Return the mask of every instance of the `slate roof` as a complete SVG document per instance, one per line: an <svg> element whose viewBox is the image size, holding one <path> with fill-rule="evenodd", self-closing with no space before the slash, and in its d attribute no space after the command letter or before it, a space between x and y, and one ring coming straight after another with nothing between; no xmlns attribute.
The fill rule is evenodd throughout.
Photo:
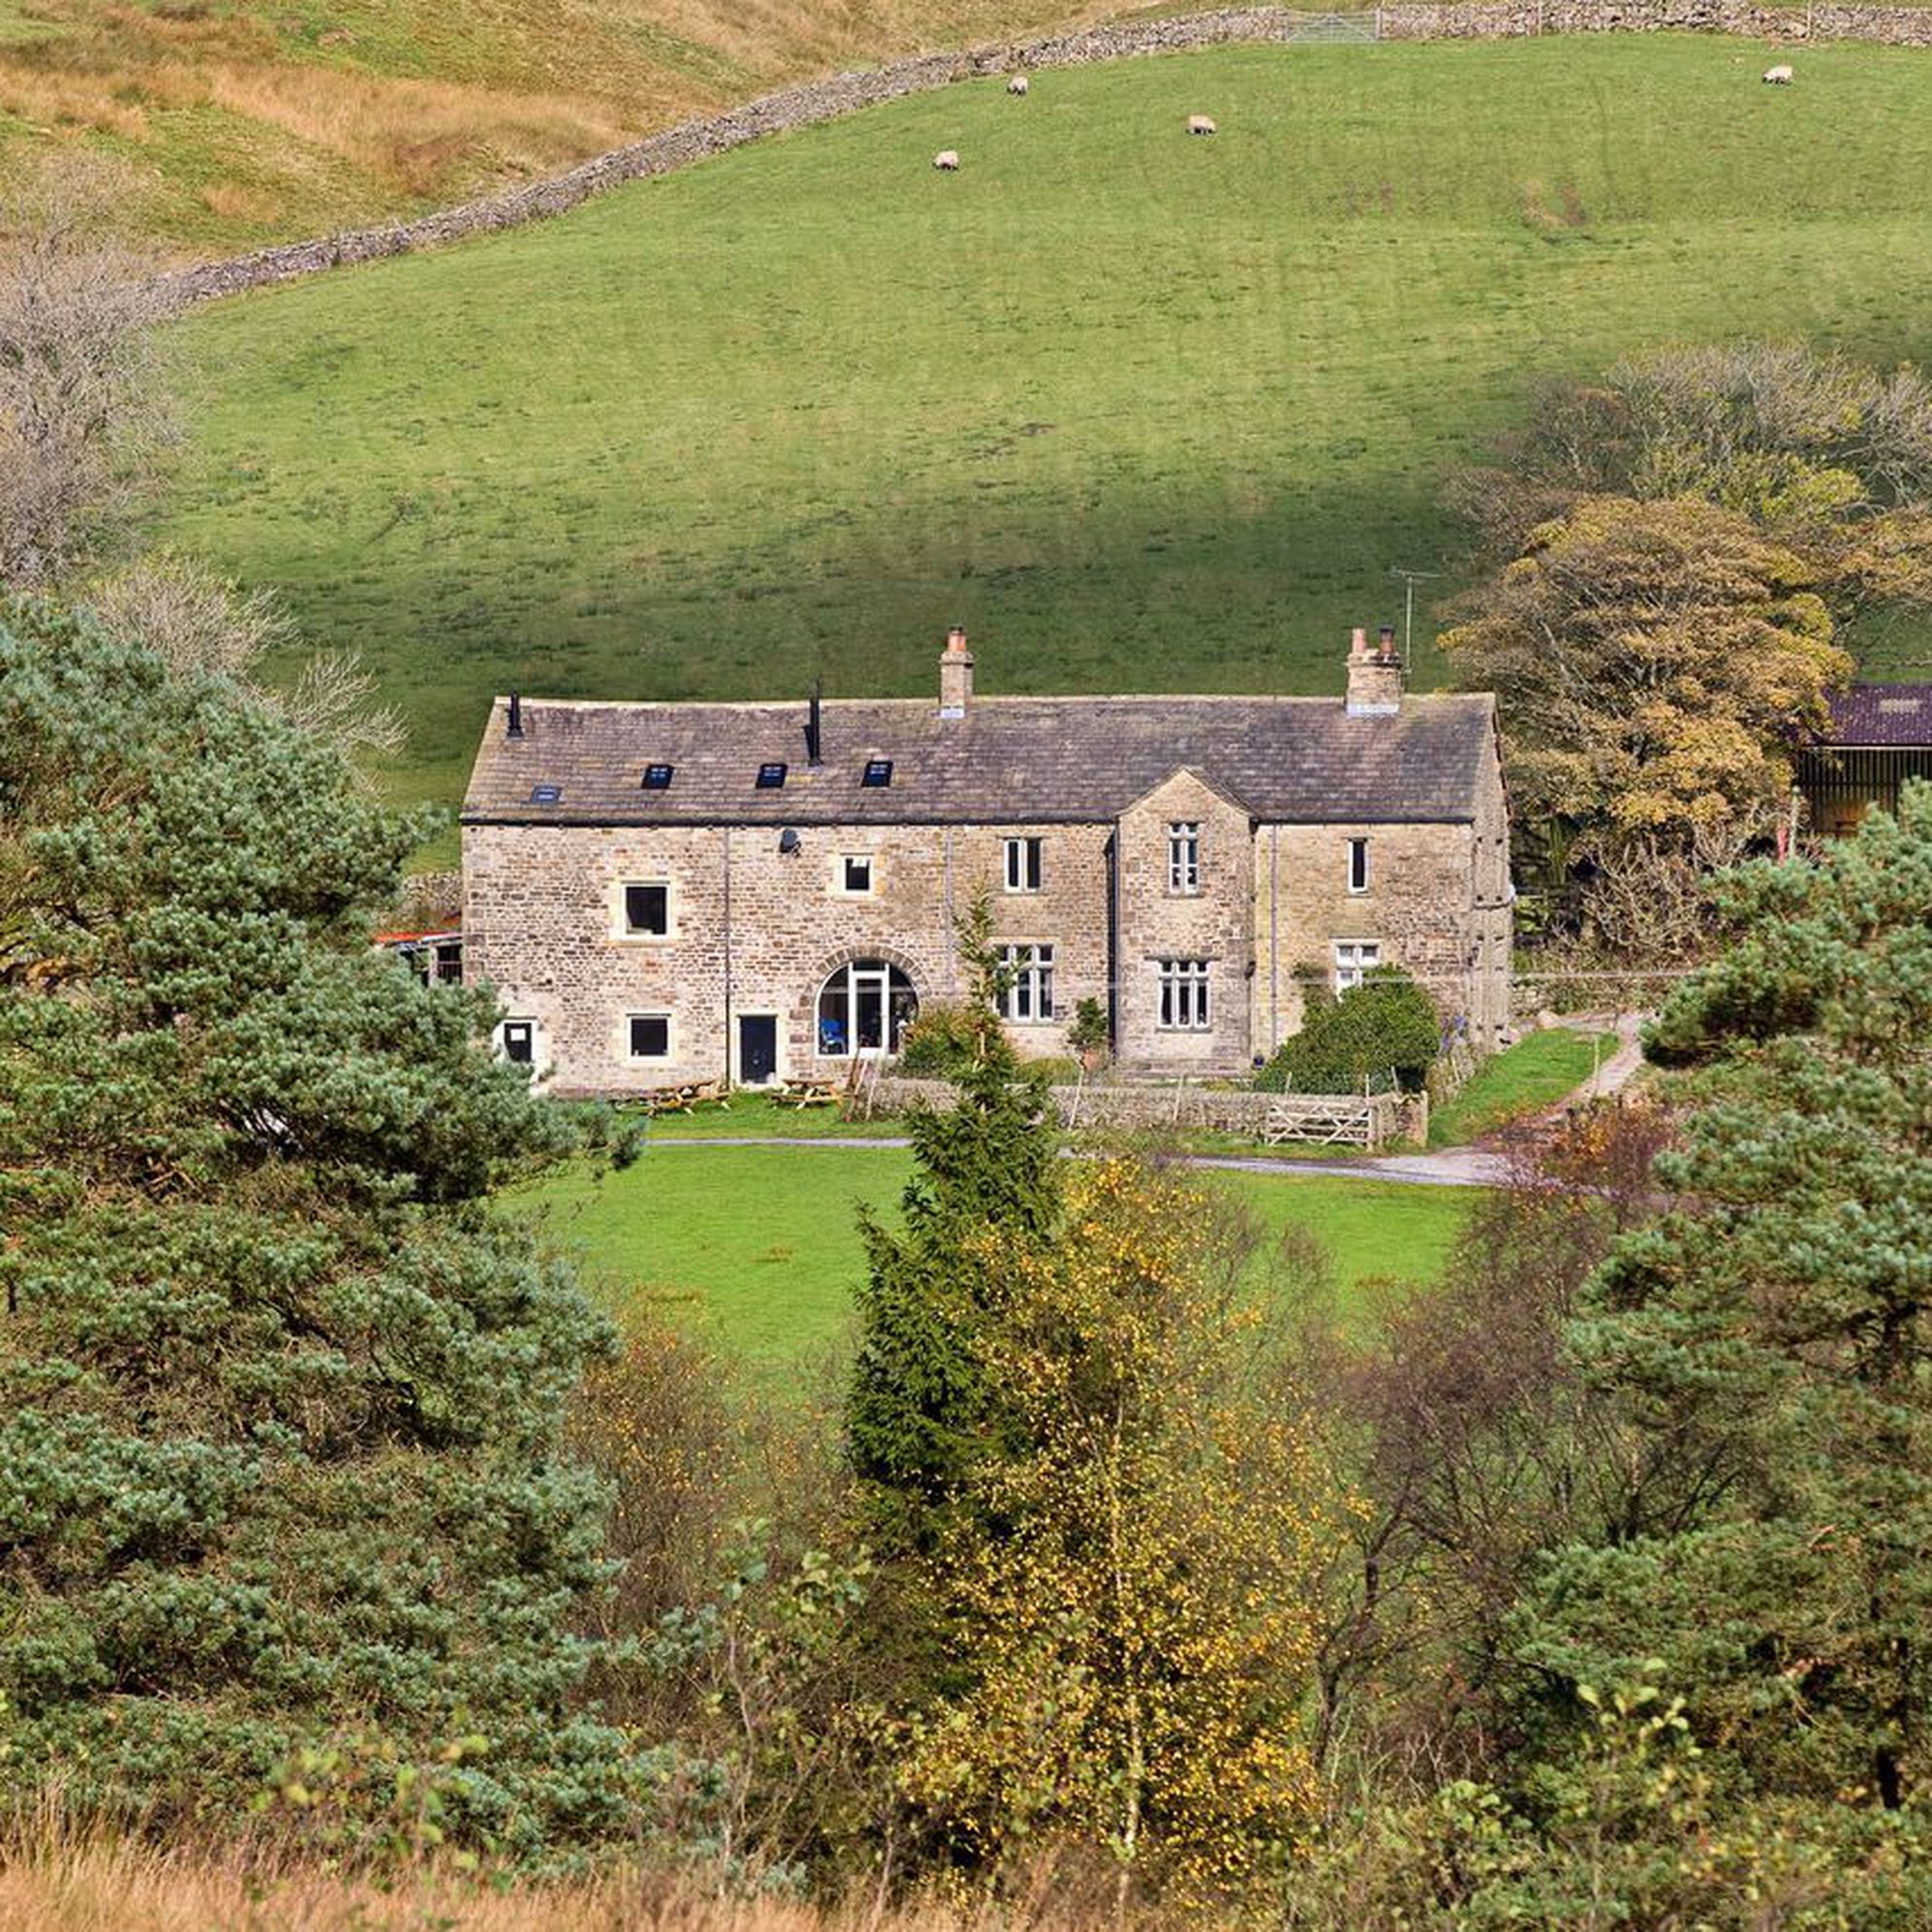
<svg viewBox="0 0 1932 1932"><path fill-rule="evenodd" d="M1493 702L1486 694L1405 697L1398 713L1349 717L1341 698L1217 697L974 698L964 718L942 720L932 700L825 701L819 767L807 764L804 704L595 703L523 699L524 738L507 738L507 701L497 700L473 768L463 814L465 823L718 824L1096 822L1110 820L1179 770L1190 768L1259 819L1286 822L1465 822L1471 819L1494 742ZM890 785L866 789L859 781L867 760L891 759ZM756 789L758 766L780 760L788 766L782 790ZM642 790L644 768L658 762L674 768L668 789ZM538 785L560 788L555 802L532 802Z"/></svg>
<svg viewBox="0 0 1932 1932"><path fill-rule="evenodd" d="M1828 742L1841 747L1914 748L1932 746L1932 683L1874 683L1854 685L1848 692L1830 698L1832 724Z"/></svg>

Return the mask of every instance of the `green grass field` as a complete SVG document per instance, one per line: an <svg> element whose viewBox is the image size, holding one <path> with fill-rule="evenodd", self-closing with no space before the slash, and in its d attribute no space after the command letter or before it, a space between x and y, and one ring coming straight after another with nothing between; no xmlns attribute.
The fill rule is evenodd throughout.
<svg viewBox="0 0 1932 1932"><path fill-rule="evenodd" d="M594 1291L619 1317L643 1312L702 1334L757 1375L777 1375L833 1348L848 1330L851 1290L865 1268L855 1217L863 1200L890 1221L911 1169L911 1155L899 1150L828 1146L798 1149L690 1147L668 1142L652 1147L633 1168L598 1179L575 1171L505 1203L518 1216L536 1209L552 1238L580 1258ZM1426 1280L1438 1272L1473 1197L1465 1190L1340 1180L1201 1173L1198 1184L1233 1191L1270 1231L1305 1227L1330 1250L1343 1294L1373 1279Z"/></svg>
<svg viewBox="0 0 1932 1932"><path fill-rule="evenodd" d="M972 627L984 690L1336 689L1345 626L1397 612L1396 565L1457 572L1460 536L1437 500L1444 472L1518 413L1539 376L1595 369L1623 351L1746 330L1801 334L1887 360L1932 349L1932 57L1907 52L1815 47L1793 88L1761 86L1762 49L1726 39L1639 37L1499 45L1226 50L1043 74L1024 104L978 82L776 140L609 196L555 223L236 300L183 325L205 385L197 437L156 535L286 594L316 643L363 649L414 730L392 784L399 796L457 796L490 692L672 698L802 694L815 673L839 693L926 693L945 624ZM1873 664L1915 660L1917 638L1868 636ZM1182 133L1189 111L1216 114L1216 140ZM942 145L965 156L955 177L928 165Z"/></svg>
<svg viewBox="0 0 1932 1932"><path fill-rule="evenodd" d="M1555 1104L1591 1078L1602 1062L1608 1059L1618 1044L1617 1035L1558 1026L1534 1032L1510 1048L1487 1060L1451 1103L1432 1113L1429 1137L1431 1146L1458 1146Z"/></svg>

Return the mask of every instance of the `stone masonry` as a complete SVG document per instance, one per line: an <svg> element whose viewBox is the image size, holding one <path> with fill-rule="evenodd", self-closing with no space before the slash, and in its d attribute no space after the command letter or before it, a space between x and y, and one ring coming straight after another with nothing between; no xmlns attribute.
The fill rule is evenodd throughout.
<svg viewBox="0 0 1932 1932"><path fill-rule="evenodd" d="M690 1081L742 1078L774 1046L770 1078L842 1078L860 1057L887 1057L914 1005L961 997L956 922L984 894L1000 944L1052 950L1051 982L1012 1004L1007 1029L1022 1053L1061 1054L1079 1002L1100 1002L1123 1071L1158 1076L1244 1074L1300 1023L1301 970L1336 980L1365 957L1409 968L1478 1049L1497 1044L1507 1024L1510 915L1503 795L1489 700L1402 696L1392 644L1374 651L1358 632L1348 700L974 698L971 659L956 634L942 663L941 701L832 704L805 729L802 706L498 704L486 732L464 812L465 977L489 983L557 1091L619 1095ZM859 998L883 994L898 1011L868 1039ZM651 889L651 930L634 930L627 888ZM884 764L877 789L860 774Z"/></svg>

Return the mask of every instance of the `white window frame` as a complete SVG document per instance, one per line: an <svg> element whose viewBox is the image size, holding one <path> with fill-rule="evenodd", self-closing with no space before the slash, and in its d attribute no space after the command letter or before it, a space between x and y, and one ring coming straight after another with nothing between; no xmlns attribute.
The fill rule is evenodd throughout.
<svg viewBox="0 0 1932 1932"><path fill-rule="evenodd" d="M1371 876L1368 841L1366 836L1357 836L1347 840L1347 884L1350 895L1365 894L1369 889Z"/></svg>
<svg viewBox="0 0 1932 1932"><path fill-rule="evenodd" d="M629 943L661 944L673 938L675 930L675 897L673 882L669 878L624 878L616 883L614 918L617 937ZM664 892L665 923L662 932L632 925L629 914L629 894L633 889L657 888Z"/></svg>
<svg viewBox="0 0 1932 1932"><path fill-rule="evenodd" d="M1158 998L1156 1022L1158 1030L1170 1032L1203 1032L1212 1030L1212 960L1200 957L1173 957L1156 960Z"/></svg>
<svg viewBox="0 0 1932 1932"><path fill-rule="evenodd" d="M1196 821L1170 821L1167 828L1168 847L1168 890L1171 895L1192 896L1201 890L1200 842L1201 822Z"/></svg>
<svg viewBox="0 0 1932 1932"><path fill-rule="evenodd" d="M1044 838L1035 835L1006 837L1004 844L1005 890L1009 894L1037 893L1043 889L1044 870Z"/></svg>
<svg viewBox="0 0 1932 1932"><path fill-rule="evenodd" d="M1002 1018L1016 1024L1050 1024L1056 1018L1053 991L1055 942L1046 941L1000 942L1000 956L1007 973L997 1006Z"/></svg>
<svg viewBox="0 0 1932 1932"><path fill-rule="evenodd" d="M667 1010L643 1010L625 1014L623 1023L623 1055L626 1062L633 1065L661 1065L670 1063L675 1056L675 1028L674 1016ZM662 1020L665 1025L665 1051L660 1054L637 1052L634 1047L634 1024L639 1020Z"/></svg>
<svg viewBox="0 0 1932 1932"><path fill-rule="evenodd" d="M1383 964L1381 941L1377 940L1336 941L1333 946L1333 988L1337 995L1362 983L1367 973Z"/></svg>
<svg viewBox="0 0 1932 1932"><path fill-rule="evenodd" d="M869 852L849 852L839 854L834 861L833 890L837 896L854 898L875 896L877 890L879 870L877 854ZM854 865L865 866L865 884L855 886L849 882L849 868Z"/></svg>

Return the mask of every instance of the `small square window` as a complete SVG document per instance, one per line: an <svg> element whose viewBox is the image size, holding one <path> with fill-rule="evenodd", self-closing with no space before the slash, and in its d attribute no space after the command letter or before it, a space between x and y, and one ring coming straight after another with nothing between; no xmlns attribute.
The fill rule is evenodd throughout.
<svg viewBox="0 0 1932 1932"><path fill-rule="evenodd" d="M1379 942L1341 942L1334 945L1334 989L1338 995L1361 983L1368 974L1381 964Z"/></svg>
<svg viewBox="0 0 1932 1932"><path fill-rule="evenodd" d="M761 789L781 789L785 782L788 768L785 762L777 761L760 764L756 779L756 788Z"/></svg>
<svg viewBox="0 0 1932 1932"><path fill-rule="evenodd" d="M638 1060L662 1060L670 1057L670 1016L661 1014L629 1016L628 1024L630 1058Z"/></svg>
<svg viewBox="0 0 1932 1932"><path fill-rule="evenodd" d="M555 784L538 784L533 788L530 798L531 804L548 806L560 803L563 795L562 786Z"/></svg>
<svg viewBox="0 0 1932 1932"><path fill-rule="evenodd" d="M623 889L624 927L627 934L663 937L669 934L669 885L661 882L626 883Z"/></svg>
<svg viewBox="0 0 1932 1932"><path fill-rule="evenodd" d="M535 1063L535 1021L527 1019L510 1019L503 1022L500 1035L503 1057L509 1062L527 1066Z"/></svg>
<svg viewBox="0 0 1932 1932"><path fill-rule="evenodd" d="M646 766L641 781L641 790L666 790L670 788L674 768L669 763L653 763Z"/></svg>
<svg viewBox="0 0 1932 1932"><path fill-rule="evenodd" d="M883 788L890 785L894 762L890 759L877 758L866 761L860 783L865 788Z"/></svg>
<svg viewBox="0 0 1932 1932"><path fill-rule="evenodd" d="M873 861L870 855L846 855L842 858L841 865L842 891L856 895L870 894L873 886Z"/></svg>

